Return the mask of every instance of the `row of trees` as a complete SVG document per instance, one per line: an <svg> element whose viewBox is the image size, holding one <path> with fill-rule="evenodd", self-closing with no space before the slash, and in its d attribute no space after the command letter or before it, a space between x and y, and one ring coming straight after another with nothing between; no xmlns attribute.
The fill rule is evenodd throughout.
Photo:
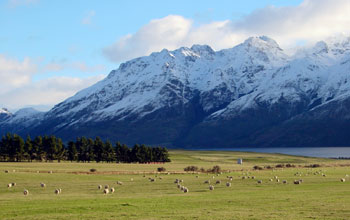
<svg viewBox="0 0 350 220"><path fill-rule="evenodd" d="M3 136L0 142L0 161L7 161L17 162L26 161L52 161L56 160L59 162L63 160L82 162L88 162L92 161L101 162L123 162L128 163L137 162L141 163L156 162L170 162L169 155L167 149L163 147L147 147L149 146L135 144L132 148L130 148L124 144L123 145L118 142L113 146L110 141L103 142L98 136L94 140L90 138L81 137L74 141L69 141L67 146L63 143L61 139L54 136L37 136L33 141L29 135L25 141L19 135L7 133L7 135Z"/></svg>

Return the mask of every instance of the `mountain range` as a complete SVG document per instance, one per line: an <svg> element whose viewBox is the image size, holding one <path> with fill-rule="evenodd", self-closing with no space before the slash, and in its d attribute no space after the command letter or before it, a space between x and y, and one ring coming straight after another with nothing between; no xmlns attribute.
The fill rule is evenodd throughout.
<svg viewBox="0 0 350 220"><path fill-rule="evenodd" d="M287 54L272 38L263 36L250 38L233 48L216 51L206 45L194 45L190 48L184 47L171 51L164 49L144 57L137 58L121 64L118 69L112 70L106 78L56 105L49 112L41 112L28 108L11 113L6 109L0 109L0 133L12 132L22 135L35 135L54 134L66 140L74 139L78 136L99 137L128 144L139 143L187 148L279 147L350 146L350 37L335 37L316 43L313 47L302 48L292 55Z"/></svg>

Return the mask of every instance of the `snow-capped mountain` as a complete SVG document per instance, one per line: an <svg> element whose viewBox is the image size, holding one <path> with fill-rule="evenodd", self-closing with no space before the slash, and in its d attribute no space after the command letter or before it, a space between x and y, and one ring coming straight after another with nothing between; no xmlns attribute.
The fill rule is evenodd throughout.
<svg viewBox="0 0 350 220"><path fill-rule="evenodd" d="M81 135L90 136L99 136L113 140L118 140L128 143L166 144L172 146L188 147L285 146L337 146L350 144L346 132L332 132L333 136L328 133L333 129L342 129L350 123L350 37L340 37L318 42L314 47L302 49L292 56L287 55L274 40L264 36L250 38L241 44L232 48L219 51L215 51L206 45L194 45L190 48L183 47L173 51L163 50L144 57L137 58L121 64L118 69L114 70L103 80L60 103L48 112L20 118L21 112L17 112L10 119L0 120L1 131L21 125L25 127L20 131L34 134L44 134L53 133L68 139ZM332 124L332 129L325 126Z"/></svg>

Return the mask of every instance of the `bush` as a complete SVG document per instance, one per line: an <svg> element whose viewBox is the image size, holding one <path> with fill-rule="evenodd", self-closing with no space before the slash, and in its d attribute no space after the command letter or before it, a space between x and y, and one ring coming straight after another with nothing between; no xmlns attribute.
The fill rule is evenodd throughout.
<svg viewBox="0 0 350 220"><path fill-rule="evenodd" d="M202 167L201 169L200 167L200 172L204 173L205 172L207 171Z"/></svg>
<svg viewBox="0 0 350 220"><path fill-rule="evenodd" d="M252 168L255 170L263 170L263 168L259 166L256 165Z"/></svg>
<svg viewBox="0 0 350 220"><path fill-rule="evenodd" d="M91 172L96 172L97 170L95 168L91 168L90 171Z"/></svg>
<svg viewBox="0 0 350 220"><path fill-rule="evenodd" d="M291 164L287 163L289 164L286 164L286 167L289 168L295 167L295 165Z"/></svg>
<svg viewBox="0 0 350 220"><path fill-rule="evenodd" d="M166 168L164 167L158 167L157 170L159 172L165 172L166 170Z"/></svg>
<svg viewBox="0 0 350 220"><path fill-rule="evenodd" d="M284 166L284 164L278 164L274 167L279 168L283 168Z"/></svg>
<svg viewBox="0 0 350 220"><path fill-rule="evenodd" d="M208 172L216 173L220 173L221 171L221 167L217 165L215 167L214 165L212 169L208 169Z"/></svg>
<svg viewBox="0 0 350 220"><path fill-rule="evenodd" d="M187 172L192 171L193 172L198 171L198 167L196 166L187 166L189 167L185 167L184 170L185 171Z"/></svg>

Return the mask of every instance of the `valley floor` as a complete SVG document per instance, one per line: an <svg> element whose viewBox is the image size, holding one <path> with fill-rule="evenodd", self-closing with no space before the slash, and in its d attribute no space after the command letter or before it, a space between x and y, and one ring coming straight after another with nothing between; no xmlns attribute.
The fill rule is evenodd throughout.
<svg viewBox="0 0 350 220"><path fill-rule="evenodd" d="M236 152L204 151L170 151L172 163L159 164L73 163L69 162L53 163L0 163L0 219L155 219L349 219L350 213L350 176L350 161L271 154ZM182 169L191 165L206 169L219 165L223 170L222 174L192 173L185 173ZM290 163L296 167L253 170L253 166L266 167ZM98 185L108 185L116 189L115 193L104 195L102 190L98 190ZM190 189L188 193L182 192L174 182L176 178L184 181L180 184ZM166 173L156 173L157 167L166 167ZM58 195L53 194L56 188L62 188L62 193ZM209 190L209 184L204 184L208 179L214 187L213 191ZM305 166L318 163L321 167L311 168ZM243 158L243 165L236 164L237 158ZM302 184L294 185L293 181L303 179ZM30 192L28 196L23 195L24 188ZM7 184L16 182L14 187L8 188ZM233 181L229 180L226 176L233 176ZM93 173L88 172L92 168L97 170ZM46 187L42 188L39 183L45 183ZM231 187L226 186L227 181L231 183ZM340 182L341 178L345 178L345 182ZM282 184L283 180L287 180L287 184ZM152 183L149 178L156 179ZM219 179L221 184L215 184ZM262 180L261 185L256 181ZM123 182L118 186L117 181Z"/></svg>

